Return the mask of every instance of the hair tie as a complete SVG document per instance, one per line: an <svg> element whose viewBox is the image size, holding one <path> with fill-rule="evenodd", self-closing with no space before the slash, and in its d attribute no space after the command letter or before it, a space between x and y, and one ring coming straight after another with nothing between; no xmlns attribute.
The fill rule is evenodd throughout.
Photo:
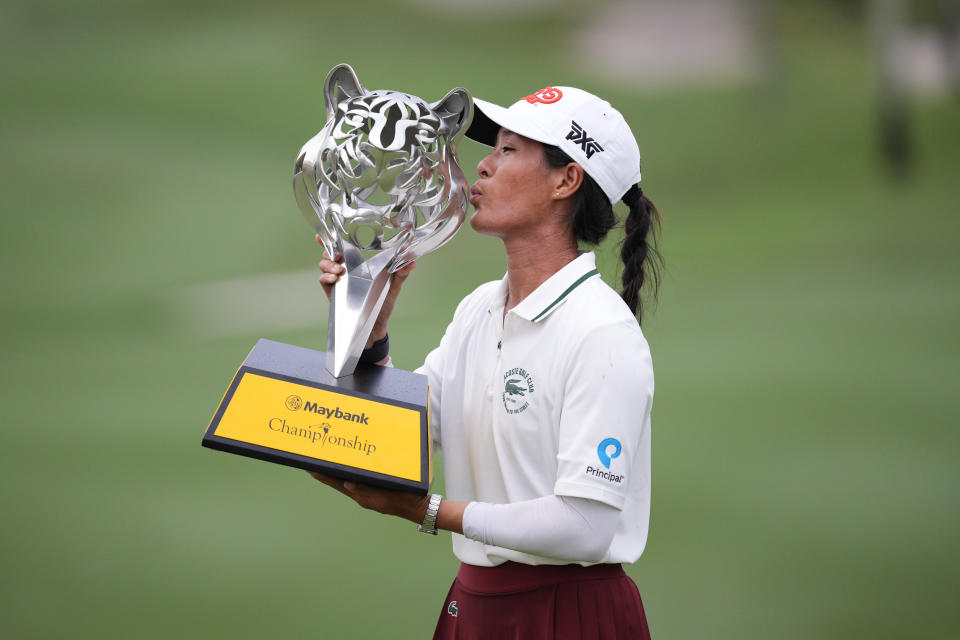
<svg viewBox="0 0 960 640"><path fill-rule="evenodd" d="M633 209L638 205L643 194L641 188L636 184L631 186L623 196L622 200L629 208Z"/></svg>

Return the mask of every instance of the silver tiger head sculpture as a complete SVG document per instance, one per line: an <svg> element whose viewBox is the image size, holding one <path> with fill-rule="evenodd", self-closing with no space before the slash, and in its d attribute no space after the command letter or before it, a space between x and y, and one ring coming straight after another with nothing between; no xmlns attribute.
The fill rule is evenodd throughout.
<svg viewBox="0 0 960 640"><path fill-rule="evenodd" d="M296 200L303 215L319 235L327 254L343 254L346 272L335 287L331 301L326 367L336 378L352 374L390 286L390 275L450 240L464 221L469 201L469 184L459 165L455 151L472 119L473 103L468 91L458 87L438 101L431 104L416 96L392 90L365 90L350 65L342 64L331 69L323 85L327 119L325 126L301 148L294 166L293 183Z"/></svg>

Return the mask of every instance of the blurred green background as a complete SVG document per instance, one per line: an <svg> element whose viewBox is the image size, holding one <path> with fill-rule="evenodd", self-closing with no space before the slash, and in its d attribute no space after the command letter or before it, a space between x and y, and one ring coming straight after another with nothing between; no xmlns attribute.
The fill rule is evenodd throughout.
<svg viewBox="0 0 960 640"><path fill-rule="evenodd" d="M327 316L313 266L320 252L295 205L289 180L295 153L324 123L321 82L334 63L351 62L366 87L402 89L434 101L458 84L487 99L507 104L548 84L581 86L610 98L634 127L644 158L644 189L662 211L665 271L659 306L644 324L656 365L653 510L648 550L629 570L642 591L654 638L954 638L958 623L958 411L956 407L960 268L957 217L960 103L947 89L902 90L893 161L885 161L879 131L884 82L869 3L733 4L733 21L706 20L636 3L375 1L323 2L14 2L0 5L0 169L3 221L0 243L2 383L0 635L8 637L428 638L457 565L448 539L417 535L411 524L363 511L296 470L200 448L200 438L233 372L259 336L322 349ZM404 291L392 330L396 365L413 369L437 342L462 295L504 272L502 245L464 229L449 245L424 259ZM667 21L681 32L649 55L628 33ZM727 68L710 67L723 57L699 46L725 29L740 36ZM599 250L605 278L616 279L616 233ZM460 158L470 178L483 149L465 141ZM936 18L910 10L908 19L937 28Z"/></svg>

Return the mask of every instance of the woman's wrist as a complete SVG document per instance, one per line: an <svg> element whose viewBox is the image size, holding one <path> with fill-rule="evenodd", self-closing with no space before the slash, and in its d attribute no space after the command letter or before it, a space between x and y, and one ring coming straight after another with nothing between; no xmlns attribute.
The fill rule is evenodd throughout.
<svg viewBox="0 0 960 640"><path fill-rule="evenodd" d="M417 501L406 517L406 518L419 525L424 520L429 506L430 494L427 494Z"/></svg>
<svg viewBox="0 0 960 640"><path fill-rule="evenodd" d="M454 501L443 499L440 503L436 522L437 528L459 534L463 534L463 523L462 525L464 511L469 502L463 501Z"/></svg>
<svg viewBox="0 0 960 640"><path fill-rule="evenodd" d="M375 324L365 344L365 349L371 347L375 343L381 340L388 335L387 327L380 327L376 324Z"/></svg>
<svg viewBox="0 0 960 640"><path fill-rule="evenodd" d="M362 352L359 358L360 362L369 363L382 363L389 355L389 337L386 333L379 339L371 343L368 339L368 345Z"/></svg>

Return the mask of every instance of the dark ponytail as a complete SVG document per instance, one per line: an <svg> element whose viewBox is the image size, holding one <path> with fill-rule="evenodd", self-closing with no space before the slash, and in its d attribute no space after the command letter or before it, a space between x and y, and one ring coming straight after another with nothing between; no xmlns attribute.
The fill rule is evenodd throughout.
<svg viewBox="0 0 960 640"><path fill-rule="evenodd" d="M624 223L625 237L621 246L620 257L624 264L621 296L631 311L641 319L643 308L640 291L645 282L650 281L654 300L659 287L659 266L662 260L656 248L656 228L660 220L660 215L653 203L644 196L638 185L633 185L624 196L623 201L630 210ZM616 224L616 218L611 203L605 194L591 177L584 174L583 183L575 195L571 216L571 224L575 239L588 244L599 244ZM547 164L552 167L561 168L574 161L567 154L555 146L543 145Z"/></svg>
<svg viewBox="0 0 960 640"><path fill-rule="evenodd" d="M621 296L629 307L638 317L642 317L642 301L640 297L640 291L645 282L650 281L654 299L656 299L660 281L659 268L663 261L656 247L656 232L660 222L660 215L654 204L645 196L638 185L632 185L622 199L629 209L629 213L624 223L625 237L622 243L620 255L624 265L621 281L623 286Z"/></svg>

